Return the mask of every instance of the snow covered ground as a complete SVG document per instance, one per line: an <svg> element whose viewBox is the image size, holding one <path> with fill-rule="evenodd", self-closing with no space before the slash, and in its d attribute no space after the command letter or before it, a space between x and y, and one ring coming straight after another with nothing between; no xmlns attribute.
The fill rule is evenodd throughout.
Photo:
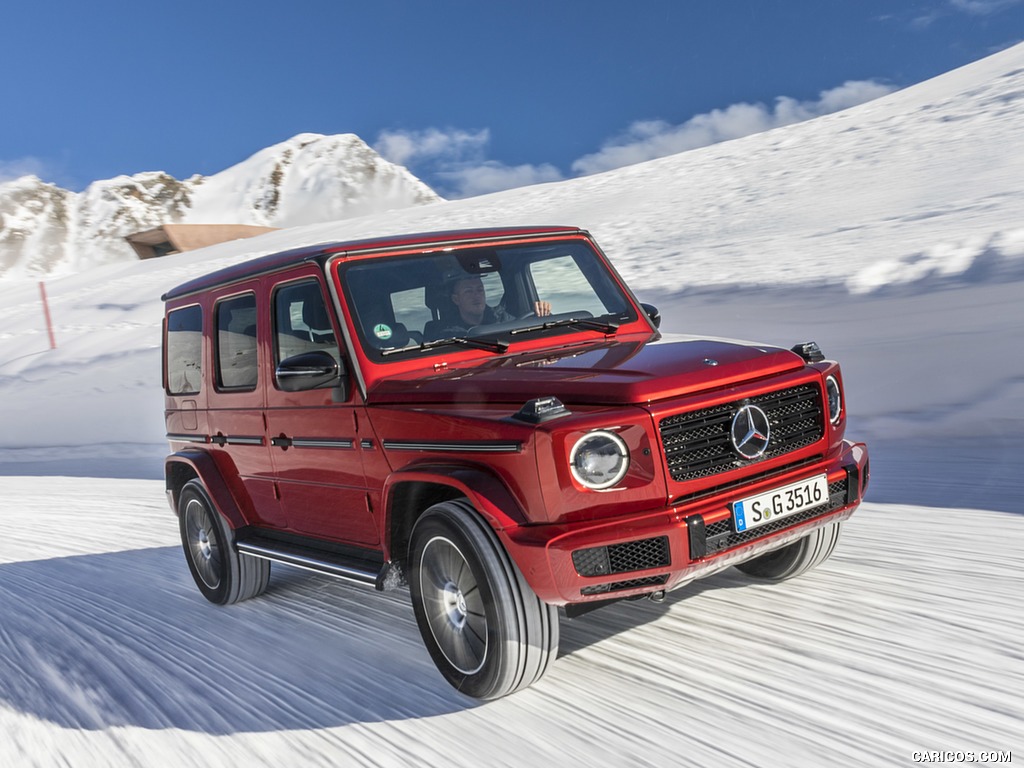
<svg viewBox="0 0 1024 768"><path fill-rule="evenodd" d="M484 706L462 697L441 680L421 643L405 592L383 594L276 565L268 595L224 610L201 601L187 571L158 481L18 477L5 483L5 519L13 535L0 539L0 718L1 765L233 765L538 766L788 765L908 765L917 750L1017 750L1022 746L1020 560L1024 515L866 503L851 522L834 557L813 574L783 585L752 585L733 570L672 594L664 604L625 603L564 623L560 658L543 682L519 694Z"/></svg>
<svg viewBox="0 0 1024 768"><path fill-rule="evenodd" d="M47 283L58 348L50 351L36 283L0 282L0 605L0 765L538 765L910 765L917 750L1010 750L1024 756L1024 606L1020 566L1024 537L1024 158L1024 45L927 83L808 123L592 177L390 214L292 230L155 261L114 265ZM873 487L830 562L799 580L771 586L750 584L732 570L673 594L664 604L623 603L564 624L560 657L545 680L521 694L485 706L458 696L438 676L419 640L406 592L379 594L278 566L266 597L224 610L204 603L190 581L159 479L164 450L159 345L162 291L208 269L292 245L406 231L526 222L575 224L591 229L640 296L661 306L666 330L737 336L785 345L812 339L843 362L852 436L868 439L872 453Z"/></svg>

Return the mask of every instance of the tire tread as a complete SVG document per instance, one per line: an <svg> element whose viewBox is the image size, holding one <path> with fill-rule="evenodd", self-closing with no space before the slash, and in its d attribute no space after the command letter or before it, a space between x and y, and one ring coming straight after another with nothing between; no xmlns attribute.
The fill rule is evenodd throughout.
<svg viewBox="0 0 1024 768"><path fill-rule="evenodd" d="M225 566L221 585L215 590L211 590L203 585L193 571L193 575L200 590L208 600L216 604L229 605L255 597L265 592L269 584L271 565L269 561L241 554L236 550L233 532L224 517L213 503L203 484L197 479L192 479L184 485L179 496L179 509L183 510L189 498L196 496L206 507L215 525ZM184 532L182 530L182 543L189 566L193 568Z"/></svg>

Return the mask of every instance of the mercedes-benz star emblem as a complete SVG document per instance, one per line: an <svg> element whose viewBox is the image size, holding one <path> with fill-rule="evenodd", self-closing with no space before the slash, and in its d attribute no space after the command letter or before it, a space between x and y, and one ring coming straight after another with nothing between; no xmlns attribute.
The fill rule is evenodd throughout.
<svg viewBox="0 0 1024 768"><path fill-rule="evenodd" d="M770 426L768 418L764 411L755 405L744 405L735 415L732 421L730 432L732 445L739 455L747 459L756 459L763 455L768 447L770 436Z"/></svg>

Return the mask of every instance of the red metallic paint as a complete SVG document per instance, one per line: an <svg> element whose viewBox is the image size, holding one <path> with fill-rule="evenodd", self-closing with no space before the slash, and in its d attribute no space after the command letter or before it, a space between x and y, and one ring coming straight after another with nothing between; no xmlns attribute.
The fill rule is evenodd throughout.
<svg viewBox="0 0 1024 768"><path fill-rule="evenodd" d="M842 377L835 362L808 364L790 351L743 342L660 336L609 263L603 262L629 300L636 319L623 324L613 338L599 330L564 330L514 340L504 355L462 348L377 360L362 349L339 276L341 264L433 249L538 240L590 240L573 228L536 228L427 234L339 244L271 256L194 280L167 293L167 311L198 303L204 315L203 367L208 381L197 395L166 395L166 428L175 453L168 457L168 487L176 467L199 476L233 527L258 526L382 551L387 559L405 559L390 539L400 491L417 485L446 488L463 497L489 522L540 598L554 604L606 599L608 595L580 596L581 587L623 577L587 578L577 575L570 556L573 550L668 534L673 565L651 572L669 575L666 589L798 538L814 527L850 516L856 504L700 561L689 558L684 516L700 513L708 524L729 516L729 501L825 471L836 479L850 463L859 467L862 486L866 481L867 449L844 441L846 415L816 443L776 458L752 462L728 473L731 491L712 493L722 476L677 483L668 477L657 425L662 418L805 383L822 387L826 374ZM270 300L276 285L315 276L333 310L344 366L350 375L346 400L329 390L288 393L275 387ZM216 301L247 291L257 297L259 382L252 392L221 392L208 383L216 350L212 322ZM577 439L592 429L614 430L627 444L632 460L625 478L611 490L584 489L568 470L568 456ZM557 396L572 413L534 426L513 417L527 399ZM489 453L410 449L408 444L473 442L510 444L515 448ZM351 443L351 447L278 447L273 440L285 437ZM257 444L232 445L230 437L260 438ZM615 592L618 598L655 588ZM704 493L700 501L676 502Z"/></svg>

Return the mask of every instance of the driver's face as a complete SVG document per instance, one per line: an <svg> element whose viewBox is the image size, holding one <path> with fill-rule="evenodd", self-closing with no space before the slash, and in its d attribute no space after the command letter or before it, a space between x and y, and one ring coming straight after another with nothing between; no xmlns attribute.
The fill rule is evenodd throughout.
<svg viewBox="0 0 1024 768"><path fill-rule="evenodd" d="M463 318L474 323L479 323L483 315L486 304L486 296L484 287L481 278L472 277L458 281L453 289L451 296L452 301L459 310Z"/></svg>

